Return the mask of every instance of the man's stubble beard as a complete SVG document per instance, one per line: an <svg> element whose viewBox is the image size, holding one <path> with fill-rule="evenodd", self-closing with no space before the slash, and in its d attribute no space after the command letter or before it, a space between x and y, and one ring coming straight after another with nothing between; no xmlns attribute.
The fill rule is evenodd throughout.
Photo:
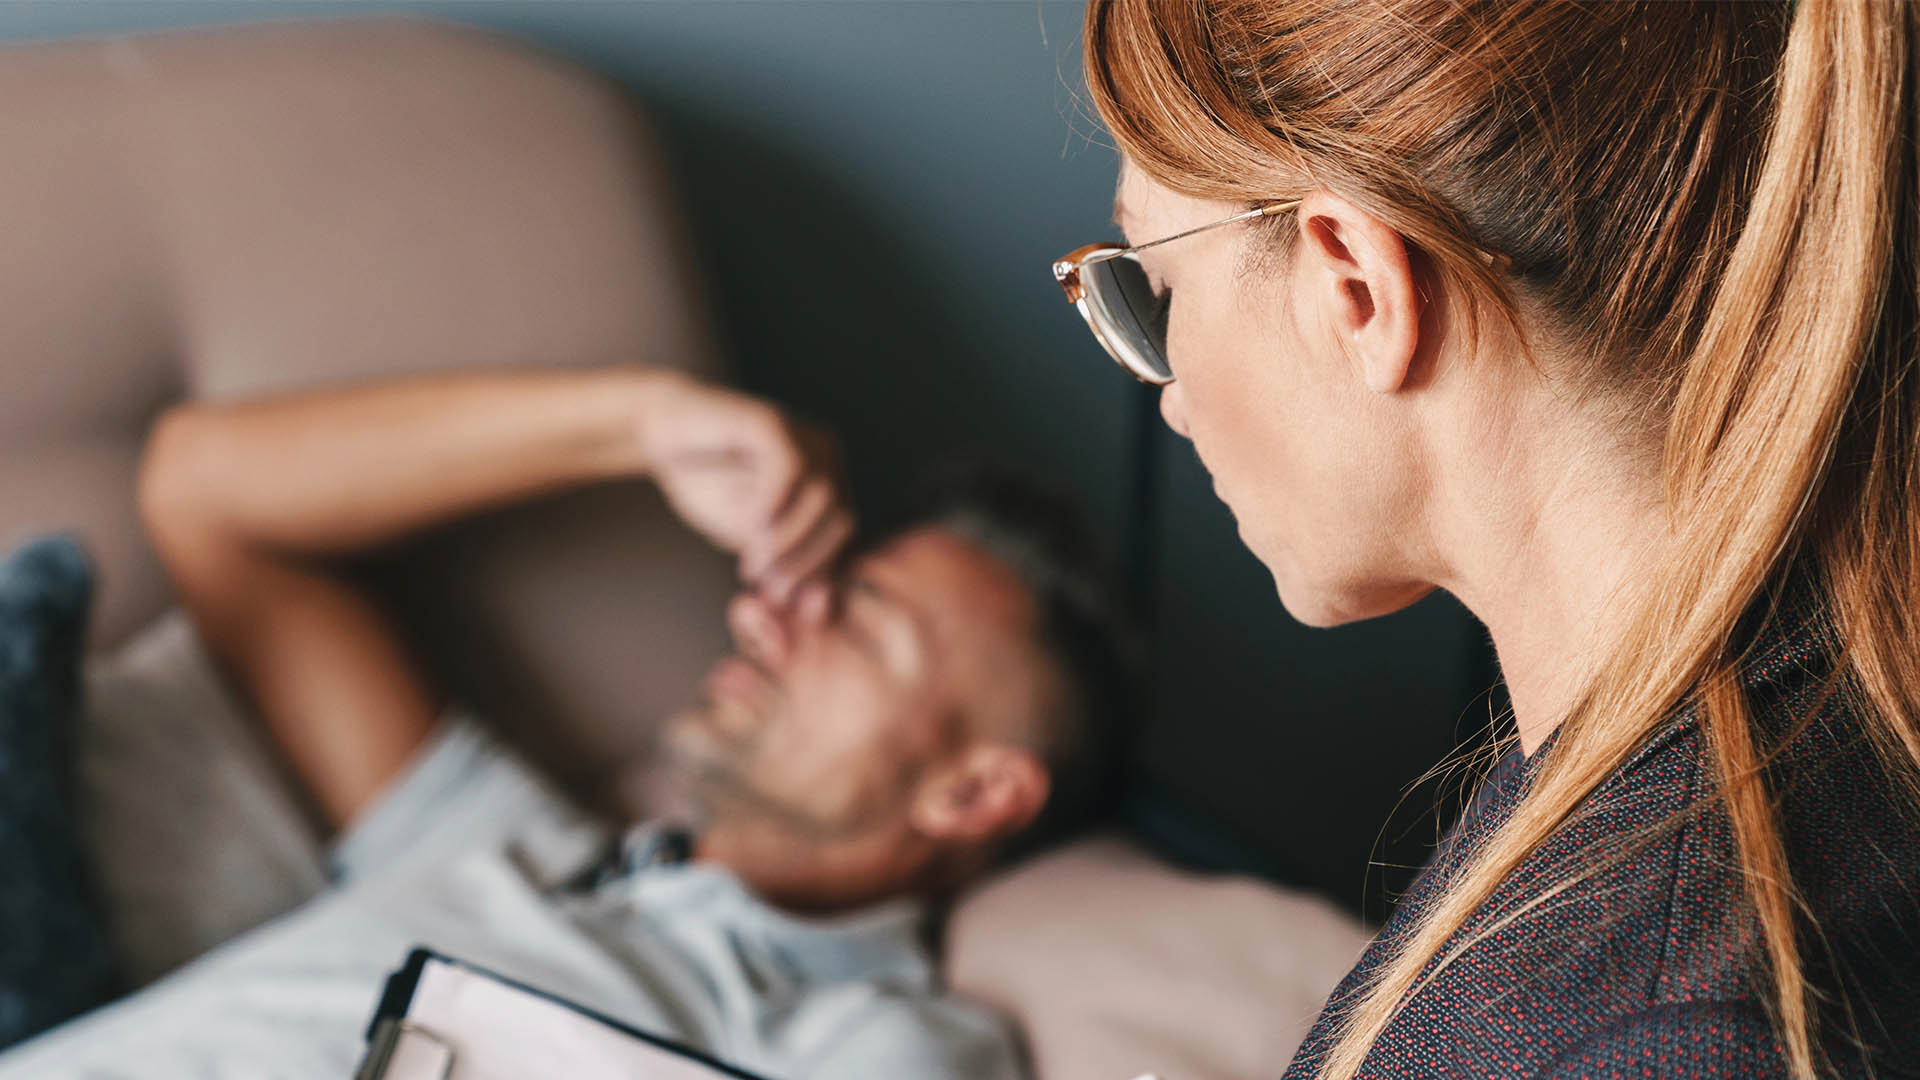
<svg viewBox="0 0 1920 1080"><path fill-rule="evenodd" d="M655 756L670 785L679 795L695 828L707 828L718 822L740 823L765 828L770 826L813 844L851 839L866 832L894 806L870 809L843 820L826 819L766 791L752 781L750 766L760 728L752 737L738 741L725 737L707 715L713 704L702 702L680 712L665 726Z"/></svg>
<svg viewBox="0 0 1920 1080"><path fill-rule="evenodd" d="M843 823L823 821L801 808L762 791L751 779L748 767L756 739L729 740L707 716L714 705L702 702L678 713L666 726L656 754L670 784L681 796L696 828L707 829L718 823L735 822L774 827L814 841L835 840L849 831Z"/></svg>

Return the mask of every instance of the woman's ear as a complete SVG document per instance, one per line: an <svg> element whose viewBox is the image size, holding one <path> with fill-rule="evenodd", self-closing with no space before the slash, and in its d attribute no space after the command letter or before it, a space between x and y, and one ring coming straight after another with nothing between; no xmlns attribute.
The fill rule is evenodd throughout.
<svg viewBox="0 0 1920 1080"><path fill-rule="evenodd" d="M1377 393L1396 393L1408 384L1418 346L1423 302L1404 239L1393 229L1338 195L1320 190L1305 197L1295 212L1299 226L1298 267L1311 291L1311 300L1323 310L1324 322L1358 361L1365 386Z"/></svg>
<svg viewBox="0 0 1920 1080"><path fill-rule="evenodd" d="M970 842L990 841L1011 834L1028 825L1039 813L1051 788L1047 768L1028 750L1004 744L975 744L932 773L924 780L915 796L910 816L913 829L934 840Z"/></svg>

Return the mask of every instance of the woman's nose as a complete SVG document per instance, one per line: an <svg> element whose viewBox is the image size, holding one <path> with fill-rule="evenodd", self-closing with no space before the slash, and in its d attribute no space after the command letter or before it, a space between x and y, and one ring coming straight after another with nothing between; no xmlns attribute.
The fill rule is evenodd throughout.
<svg viewBox="0 0 1920 1080"><path fill-rule="evenodd" d="M1182 437L1190 438L1182 391L1178 382L1168 384L1161 389L1160 407L1163 418L1169 427Z"/></svg>

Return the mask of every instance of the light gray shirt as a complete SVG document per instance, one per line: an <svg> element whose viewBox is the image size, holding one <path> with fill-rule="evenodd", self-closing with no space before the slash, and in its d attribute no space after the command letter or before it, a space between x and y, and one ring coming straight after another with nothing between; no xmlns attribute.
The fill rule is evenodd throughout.
<svg viewBox="0 0 1920 1080"><path fill-rule="evenodd" d="M889 1078L1016 1080L1022 1072L1004 1024L983 1008L941 992L934 963L919 939L920 909L905 901L826 921L793 917L762 904L729 873L703 864L657 862L595 875L615 838L581 817L524 766L466 723L451 723L334 850L338 885L293 913L222 946L145 990L0 1055L0 1080L52 1077L336 1080L351 1073L385 976L418 944L465 960L778 1080ZM624 839L629 853L647 845L652 834L644 827Z"/></svg>

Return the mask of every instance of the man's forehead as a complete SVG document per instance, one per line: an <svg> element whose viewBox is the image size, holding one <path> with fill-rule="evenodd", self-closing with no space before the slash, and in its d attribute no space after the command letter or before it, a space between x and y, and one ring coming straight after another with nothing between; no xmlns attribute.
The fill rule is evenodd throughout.
<svg viewBox="0 0 1920 1080"><path fill-rule="evenodd" d="M908 530L865 555L854 569L918 618L932 642L939 681L975 722L993 725L986 730L1005 733L1002 723L1024 724L1037 680L1045 678L1034 631L1039 619L1038 600L1013 568L954 530L931 526Z"/></svg>
<svg viewBox="0 0 1920 1080"><path fill-rule="evenodd" d="M879 589L888 600L909 609L945 639L966 633L982 621L1003 632L1024 625L1032 616L1032 599L1016 572L952 529L930 524L906 530L857 558L852 569Z"/></svg>

